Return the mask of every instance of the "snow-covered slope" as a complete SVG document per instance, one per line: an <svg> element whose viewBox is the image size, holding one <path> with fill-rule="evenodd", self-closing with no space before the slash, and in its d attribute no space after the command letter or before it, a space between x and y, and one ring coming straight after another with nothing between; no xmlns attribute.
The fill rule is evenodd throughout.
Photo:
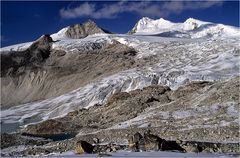
<svg viewBox="0 0 240 158"><path fill-rule="evenodd" d="M23 43L9 46L1 48L0 50L1 52L4 51L11 51L9 50L14 51L21 51L26 49L33 43L31 42L26 42L28 43Z"/></svg>
<svg viewBox="0 0 240 158"><path fill-rule="evenodd" d="M197 38L209 36L240 36L240 33L239 28L234 27L221 24L217 24L209 22L206 22L191 18L187 19L185 22L181 23L176 23L163 19L163 18L155 20L145 17L143 17L143 18L139 20L131 31L131 33L138 34L150 35L155 35L173 37L178 37Z"/></svg>

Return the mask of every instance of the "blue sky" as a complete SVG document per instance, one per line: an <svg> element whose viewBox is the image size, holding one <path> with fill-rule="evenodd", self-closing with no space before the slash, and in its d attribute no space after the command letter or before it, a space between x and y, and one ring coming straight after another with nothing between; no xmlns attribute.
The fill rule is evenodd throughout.
<svg viewBox="0 0 240 158"><path fill-rule="evenodd" d="M133 1L129 2L123 1L65 1L53 1L49 2L45 1L40 1L36 2L32 1L25 2L15 1L7 2L9 1L1 1L1 47L35 40L43 34L51 34L56 32L62 28L72 24L81 23L88 19L92 19L100 26L110 31L118 33L127 33L141 17L145 16L156 19L159 18L163 18L175 22L184 22L187 18L192 17L200 20L207 21L235 26L239 26L239 1L160 1Z"/></svg>

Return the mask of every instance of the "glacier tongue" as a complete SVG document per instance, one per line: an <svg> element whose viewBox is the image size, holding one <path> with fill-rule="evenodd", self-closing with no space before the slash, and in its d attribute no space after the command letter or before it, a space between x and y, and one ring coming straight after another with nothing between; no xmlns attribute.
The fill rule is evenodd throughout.
<svg viewBox="0 0 240 158"><path fill-rule="evenodd" d="M144 59L146 63L145 67L136 68L121 72L107 77L68 93L54 98L50 98L45 100L16 106L2 111L1 114L1 119L4 124L10 123L19 122L23 125L49 119L63 116L72 111L81 108L88 108L97 103L103 104L111 94L122 91L129 91L145 87L152 84L163 84L175 89L190 80L215 80L228 79L234 76L238 76L239 72L240 62L239 39L235 38L226 38L215 39L213 38L189 40L191 39L166 38L147 36L110 35L106 36L108 41L115 40L134 48L139 52L135 59L137 60ZM67 41L66 39L61 42L69 47L64 47L62 48L69 49L73 48L73 45L78 45L78 40L73 40ZM93 36L89 37L95 41L100 37ZM57 43L54 47L56 48L61 47Z"/></svg>

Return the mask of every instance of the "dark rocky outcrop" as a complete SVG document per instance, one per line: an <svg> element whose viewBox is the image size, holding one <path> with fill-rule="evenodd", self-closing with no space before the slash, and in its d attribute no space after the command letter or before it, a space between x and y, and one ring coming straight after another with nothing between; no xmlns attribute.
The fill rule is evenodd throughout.
<svg viewBox="0 0 240 158"><path fill-rule="evenodd" d="M76 24L68 27L67 31L65 33L66 36L70 38L77 39L86 37L86 36L98 33L110 33L110 32L99 27L98 27L96 23L90 20L82 24Z"/></svg>
<svg viewBox="0 0 240 158"><path fill-rule="evenodd" d="M33 69L37 69L38 65L45 60L50 56L50 51L52 42L53 42L52 38L48 35L43 35L30 46L30 47L23 51L16 51L2 52L1 55L1 77L12 76L12 75L16 76L25 72L26 67L32 67Z"/></svg>

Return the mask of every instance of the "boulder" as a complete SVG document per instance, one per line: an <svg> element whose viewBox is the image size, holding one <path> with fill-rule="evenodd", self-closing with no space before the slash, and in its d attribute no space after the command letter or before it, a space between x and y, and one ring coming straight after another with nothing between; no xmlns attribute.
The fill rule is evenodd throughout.
<svg viewBox="0 0 240 158"><path fill-rule="evenodd" d="M93 153L94 146L93 146L89 143L85 141L84 141L81 140L77 142L75 148L75 152L78 154L89 153Z"/></svg>
<svg viewBox="0 0 240 158"><path fill-rule="evenodd" d="M154 151L160 150L160 144L162 144L165 140L160 138L159 136L151 134L149 129L148 131L144 133L144 134L145 150L147 151L152 150L156 150Z"/></svg>
<svg viewBox="0 0 240 158"><path fill-rule="evenodd" d="M142 142L143 136L138 132L136 133L132 136L130 136L130 138L128 140L129 144L129 148L133 151L137 151L135 152L139 151L141 145L142 148L142 144L143 140Z"/></svg>

